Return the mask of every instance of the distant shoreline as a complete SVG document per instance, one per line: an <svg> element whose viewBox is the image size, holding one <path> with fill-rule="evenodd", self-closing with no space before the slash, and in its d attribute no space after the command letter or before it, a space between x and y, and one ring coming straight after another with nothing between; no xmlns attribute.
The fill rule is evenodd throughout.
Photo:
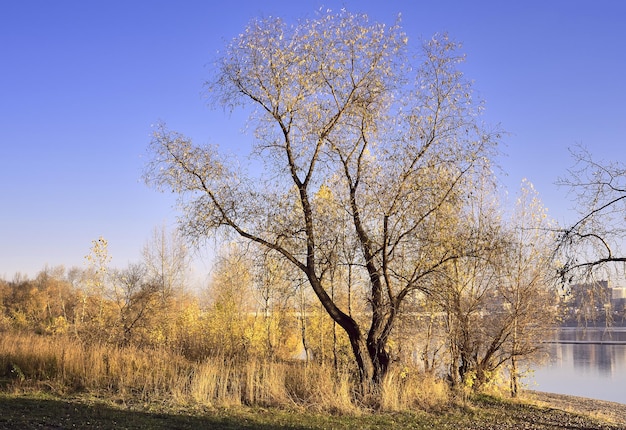
<svg viewBox="0 0 626 430"><path fill-rule="evenodd" d="M614 323L608 324L604 321L591 321L585 324L579 323L576 321L568 321L555 328L580 329L607 329L622 328L626 329L626 321L612 322Z"/></svg>
<svg viewBox="0 0 626 430"><path fill-rule="evenodd" d="M626 341L612 340L551 340L549 341L543 341L540 343L547 344L575 344L596 345L626 345Z"/></svg>

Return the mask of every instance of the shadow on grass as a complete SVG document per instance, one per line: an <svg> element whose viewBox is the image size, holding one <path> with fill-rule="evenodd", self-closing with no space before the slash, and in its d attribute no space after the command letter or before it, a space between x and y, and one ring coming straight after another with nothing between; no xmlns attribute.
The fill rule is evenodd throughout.
<svg viewBox="0 0 626 430"><path fill-rule="evenodd" d="M537 430L569 429L574 430L617 430L625 427L600 422L594 419L556 409L507 402L489 397L480 397L476 399L473 407L455 408L440 414L430 413L384 413L359 416L339 416L291 412L277 409L262 409L244 408L192 414L135 411L118 408L101 403L88 404L83 402L0 394L0 429L117 429L257 429L266 430L286 428L295 429L329 428L342 429L406 429L486 430L505 430L522 428Z"/></svg>
<svg viewBox="0 0 626 430"><path fill-rule="evenodd" d="M257 429L266 430L283 428L279 425L264 423L253 416L247 417L220 416L219 412L211 415L182 415L163 413L154 413L124 410L100 404L90 404L67 402L59 400L41 399L0 395L0 429L145 429ZM289 427L304 429L305 427Z"/></svg>

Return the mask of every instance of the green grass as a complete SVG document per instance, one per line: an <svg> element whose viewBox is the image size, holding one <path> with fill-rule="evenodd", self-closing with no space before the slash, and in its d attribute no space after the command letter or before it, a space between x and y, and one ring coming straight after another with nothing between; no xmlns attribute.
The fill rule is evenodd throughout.
<svg viewBox="0 0 626 430"><path fill-rule="evenodd" d="M619 429L593 419L552 409L542 408L485 397L476 399L469 406L452 408L442 413L409 412L399 413L363 413L359 415L334 415L295 410L249 408L169 410L153 405L118 405L97 399L82 397L63 399L46 395L0 394L0 429L169 429L259 429L263 430L288 428L295 429L518 429Z"/></svg>

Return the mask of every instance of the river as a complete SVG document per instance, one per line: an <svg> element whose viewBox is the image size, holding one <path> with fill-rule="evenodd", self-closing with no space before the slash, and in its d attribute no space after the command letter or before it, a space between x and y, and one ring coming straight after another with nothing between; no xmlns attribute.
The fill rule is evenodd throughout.
<svg viewBox="0 0 626 430"><path fill-rule="evenodd" d="M626 327L606 329L590 328L586 329L576 328L563 328L556 332L552 340L545 345L549 357L544 364L535 366L532 373L524 378L523 382L528 389L547 392L579 396L618 402L626 405Z"/></svg>

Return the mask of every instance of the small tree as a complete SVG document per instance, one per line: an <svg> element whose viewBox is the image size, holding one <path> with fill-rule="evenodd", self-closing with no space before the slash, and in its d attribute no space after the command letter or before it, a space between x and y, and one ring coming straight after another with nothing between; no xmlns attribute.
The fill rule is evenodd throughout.
<svg viewBox="0 0 626 430"><path fill-rule="evenodd" d="M518 360L531 360L540 349L540 342L555 324L557 312L554 271L551 252L553 241L550 221L531 184L524 181L515 209L509 222L503 221L492 200L487 198L471 212L462 214L458 222L457 243L480 242L479 252L462 257L448 263L446 272L433 292L433 297L444 311L449 339L450 363L449 377L453 385L471 386L475 391L491 380L505 364L510 363L511 393L514 397L518 390ZM480 193L484 193L488 187L483 187Z"/></svg>
<svg viewBox="0 0 626 430"><path fill-rule="evenodd" d="M89 254L85 256L86 268L82 273L81 283L83 284L82 299L81 309L79 318L80 324L76 328L78 333L87 338L98 340L104 340L106 336L106 328L109 316L107 298L109 283L109 265L111 258L108 251L108 241L102 237L92 241L92 246Z"/></svg>
<svg viewBox="0 0 626 430"><path fill-rule="evenodd" d="M524 180L510 223L509 232L510 238L502 255L501 265L503 277L499 290L504 306L504 317L509 323L509 334L504 348L510 359L510 389L512 397L518 396L518 360L536 360L536 355L541 349L541 343L550 329L554 328L558 321L558 298L556 289L555 268L552 252L555 242L554 227L532 184Z"/></svg>
<svg viewBox="0 0 626 430"><path fill-rule="evenodd" d="M151 279L151 283L158 287L162 303L166 304L169 299L182 292L185 281L189 260L187 247L179 233L175 231L170 233L164 225L154 229L151 239L146 244L143 249L143 259L147 272L147 276Z"/></svg>
<svg viewBox="0 0 626 430"><path fill-rule="evenodd" d="M502 304L498 297L498 289L500 282L496 259L503 251L502 225L499 221L497 209L490 197L488 184L484 184L477 192L476 204L463 213L448 213L449 223L455 226L446 239L453 246L461 249L458 253L463 256L447 262L445 272L441 273L432 289L431 299L435 300L444 313L449 346L449 378L453 387L470 386L476 389L489 380L492 374L502 362L503 346L507 336L507 327L501 320ZM469 243L475 251L465 250Z"/></svg>
<svg viewBox="0 0 626 430"><path fill-rule="evenodd" d="M255 293L259 305L256 314L261 317L263 330L260 336L263 345L259 349L264 356L271 358L278 357L291 359L295 352L289 345L294 343L296 327L296 319L293 315L297 305L297 289L295 283L289 277L290 273L283 260L276 258L266 251L257 253L254 266L254 277Z"/></svg>
<svg viewBox="0 0 626 430"><path fill-rule="evenodd" d="M111 298L117 310L118 315L114 325L108 328L115 343L126 346L132 344L138 345L147 343L151 323L163 317L158 310L157 302L160 298L160 285L152 283L146 274L146 267L141 264L129 264L127 269L112 271L112 287Z"/></svg>
<svg viewBox="0 0 626 430"><path fill-rule="evenodd" d="M210 282L210 291L211 303L208 310L210 330L213 336L212 343L214 350L228 357L244 358L248 355L252 338L254 305L252 269L252 262L236 244L230 244L221 254L216 262Z"/></svg>
<svg viewBox="0 0 626 430"><path fill-rule="evenodd" d="M77 306L77 298L76 293L68 279L65 268L61 265L56 267L47 267L40 271L35 280L37 287L45 297L45 317L43 330L47 333L54 334L63 334L67 332L71 323L74 319Z"/></svg>

